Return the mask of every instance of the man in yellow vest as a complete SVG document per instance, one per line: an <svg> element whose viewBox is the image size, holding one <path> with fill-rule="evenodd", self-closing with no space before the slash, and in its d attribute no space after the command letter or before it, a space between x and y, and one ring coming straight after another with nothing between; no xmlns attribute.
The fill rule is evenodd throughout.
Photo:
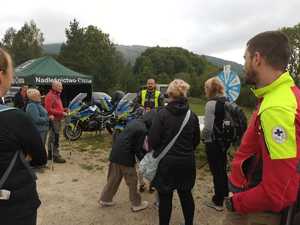
<svg viewBox="0 0 300 225"><path fill-rule="evenodd" d="M138 104L140 104L145 110L146 111L151 111L149 110L154 109L158 110L158 108L163 106L163 99L161 96L161 95L160 91L156 90L156 84L155 80L151 78L147 80L147 89L142 90L138 93L137 100Z"/></svg>

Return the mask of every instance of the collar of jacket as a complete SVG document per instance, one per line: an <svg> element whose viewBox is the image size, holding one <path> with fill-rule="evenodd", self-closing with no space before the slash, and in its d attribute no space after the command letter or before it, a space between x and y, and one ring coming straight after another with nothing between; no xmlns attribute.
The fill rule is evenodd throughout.
<svg viewBox="0 0 300 225"><path fill-rule="evenodd" d="M28 102L28 105L30 103L41 104L41 102L39 101L35 101L30 99Z"/></svg>
<svg viewBox="0 0 300 225"><path fill-rule="evenodd" d="M257 98L260 98L264 96L268 93L272 91L275 88L279 86L284 85L293 86L294 84L294 82L292 78L289 73L290 72L285 72L278 78L270 84L264 87L256 89L252 89L253 92Z"/></svg>
<svg viewBox="0 0 300 225"><path fill-rule="evenodd" d="M60 96L61 93L58 92L53 89L51 89L51 92L55 95Z"/></svg>

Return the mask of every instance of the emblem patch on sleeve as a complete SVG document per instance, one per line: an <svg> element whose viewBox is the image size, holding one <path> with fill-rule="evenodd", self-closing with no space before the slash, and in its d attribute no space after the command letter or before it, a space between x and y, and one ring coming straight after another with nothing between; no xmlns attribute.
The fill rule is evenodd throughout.
<svg viewBox="0 0 300 225"><path fill-rule="evenodd" d="M277 127L273 128L272 133L272 137L275 142L279 144L281 144L285 142L287 138L287 134L284 128L280 126L275 126Z"/></svg>

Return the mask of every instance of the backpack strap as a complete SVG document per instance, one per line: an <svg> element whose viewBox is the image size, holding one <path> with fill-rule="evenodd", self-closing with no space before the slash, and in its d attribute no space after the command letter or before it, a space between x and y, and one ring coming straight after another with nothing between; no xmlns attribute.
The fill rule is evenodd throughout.
<svg viewBox="0 0 300 225"><path fill-rule="evenodd" d="M170 142L163 150L158 156L157 159L159 161L165 156L175 143L178 137L179 136L186 125L190 118L191 112L192 111L188 110L185 117L177 134L173 138Z"/></svg>
<svg viewBox="0 0 300 225"><path fill-rule="evenodd" d="M12 170L16 162L16 160L20 152L21 151L16 151L14 154L14 155L11 161L10 162L8 167L4 173L0 180L0 189L1 189L3 185L6 181ZM0 112L2 112L10 110L17 109L13 107L9 107L5 105L1 104L0 105Z"/></svg>
<svg viewBox="0 0 300 225"><path fill-rule="evenodd" d="M16 162L16 160L20 152L21 151L16 151L8 167L4 173L0 180L0 190L4 184L9 176Z"/></svg>

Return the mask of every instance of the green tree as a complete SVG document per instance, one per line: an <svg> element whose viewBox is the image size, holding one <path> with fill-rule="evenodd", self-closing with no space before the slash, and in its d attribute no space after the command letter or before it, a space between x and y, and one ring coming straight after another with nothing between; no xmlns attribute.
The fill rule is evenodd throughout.
<svg viewBox="0 0 300 225"><path fill-rule="evenodd" d="M62 45L58 60L65 65L77 71L87 74L92 75L94 79L94 85L95 89L103 91L110 91L110 90L120 86L119 79L122 74L128 72L122 55L116 51L114 45L110 40L108 34L104 33L98 28L96 26L80 27L79 22L74 19L66 30L66 42Z"/></svg>
<svg viewBox="0 0 300 225"><path fill-rule="evenodd" d="M30 59L35 58L42 56L43 50L43 43L44 41L43 34L37 26L33 20L28 23L26 22L21 28L21 29L17 31L13 28L9 28L6 32L2 41L3 47L9 51L16 65L18 65Z"/></svg>
<svg viewBox="0 0 300 225"><path fill-rule="evenodd" d="M170 48L154 47L153 48L149 48L138 57L133 68L134 73L143 84L150 76L156 79L158 83L167 83L176 78L181 78L175 76L183 76L188 83L193 83L193 88L191 88L191 94L200 95L200 90L198 89L200 84L194 82L199 82L200 75L204 72L207 65L207 61L200 56L181 48L174 47Z"/></svg>
<svg viewBox="0 0 300 225"><path fill-rule="evenodd" d="M292 27L286 27L281 29L281 31L282 31L288 36L292 52L289 65L288 64L288 69L295 78L299 85L300 66L300 23Z"/></svg>
<svg viewBox="0 0 300 225"><path fill-rule="evenodd" d="M17 32L13 27L10 27L5 33L2 41L2 45L7 51L11 52L13 47L13 42Z"/></svg>

